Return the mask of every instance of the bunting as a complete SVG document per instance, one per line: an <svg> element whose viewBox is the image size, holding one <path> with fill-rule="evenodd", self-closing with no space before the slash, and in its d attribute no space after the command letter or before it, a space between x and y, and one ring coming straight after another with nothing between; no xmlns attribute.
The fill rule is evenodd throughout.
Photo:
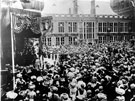
<svg viewBox="0 0 135 101"><path fill-rule="evenodd" d="M39 22L40 24L39 19L38 17L34 18L27 16L23 16L15 14L13 16L13 31L16 33L21 33L22 31L27 29L30 28L32 32L36 34L40 34L41 33L40 30L40 26Z"/></svg>

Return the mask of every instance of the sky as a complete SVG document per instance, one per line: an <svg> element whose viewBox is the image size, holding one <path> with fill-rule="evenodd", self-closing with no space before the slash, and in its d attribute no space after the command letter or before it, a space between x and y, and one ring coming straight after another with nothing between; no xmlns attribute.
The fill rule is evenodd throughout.
<svg viewBox="0 0 135 101"><path fill-rule="evenodd" d="M47 14L69 14L69 8L71 8L71 13L73 13L73 0L44 0L44 10L43 8L42 14L43 16ZM96 13L100 15L106 14L109 15L113 15L115 14L110 7L110 0L96 0L96 5L98 5L98 7L96 9ZM91 2L91 0L78 0L78 13L81 14L90 14ZM20 3L19 3L19 0L17 0L18 2L17 1L15 5L14 3L15 6L13 7L22 8Z"/></svg>
<svg viewBox="0 0 135 101"><path fill-rule="evenodd" d="M73 13L73 4L73 0L45 0L45 6L43 12L43 14L51 14L49 13L56 14L68 14L69 12L69 8L71 8L72 10L71 12ZM96 5L98 5L98 9L97 7L96 10L97 14L114 14L114 13L110 7L110 0L96 0ZM90 14L91 2L91 0L78 0L78 13L81 14Z"/></svg>

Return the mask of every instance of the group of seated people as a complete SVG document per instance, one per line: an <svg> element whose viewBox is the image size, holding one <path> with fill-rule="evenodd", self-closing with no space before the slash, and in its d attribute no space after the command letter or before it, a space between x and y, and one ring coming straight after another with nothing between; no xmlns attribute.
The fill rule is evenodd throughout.
<svg viewBox="0 0 135 101"><path fill-rule="evenodd" d="M4 96L3 95L2 101L13 101L11 100L18 101L134 101L135 99L135 52L134 47L130 47L129 43L126 43L116 42L114 43L110 43L97 45L97 46L93 45L89 46L89 50L87 53L73 54L69 54L66 59L61 60L61 61L56 64L52 65L46 62L45 65L46 68L42 69L38 68L37 67L33 65L27 66L17 66L16 68L17 70L15 74L15 89L12 91L7 91Z"/></svg>

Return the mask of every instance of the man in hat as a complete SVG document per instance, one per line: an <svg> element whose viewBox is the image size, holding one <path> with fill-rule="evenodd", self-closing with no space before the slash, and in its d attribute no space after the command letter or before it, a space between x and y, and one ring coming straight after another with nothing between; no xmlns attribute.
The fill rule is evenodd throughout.
<svg viewBox="0 0 135 101"><path fill-rule="evenodd" d="M49 95L48 94L49 101L60 101L60 98L58 94L58 88L54 86L52 86L51 91L53 91L48 93Z"/></svg>
<svg viewBox="0 0 135 101"><path fill-rule="evenodd" d="M27 98L25 98L29 100L27 101L35 101L36 97L36 92L34 91L35 89L35 85L31 84L29 85L29 89L27 93Z"/></svg>

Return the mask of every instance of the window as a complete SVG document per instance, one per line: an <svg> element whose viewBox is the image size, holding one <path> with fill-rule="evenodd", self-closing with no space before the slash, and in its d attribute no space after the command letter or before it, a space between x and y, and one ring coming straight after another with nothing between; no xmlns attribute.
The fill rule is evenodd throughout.
<svg viewBox="0 0 135 101"><path fill-rule="evenodd" d="M131 22L129 22L128 25L128 31L131 32L133 27L133 23Z"/></svg>
<svg viewBox="0 0 135 101"><path fill-rule="evenodd" d="M68 32L77 32L77 22L68 22Z"/></svg>
<svg viewBox="0 0 135 101"><path fill-rule="evenodd" d="M48 46L51 46L51 38L48 38Z"/></svg>
<svg viewBox="0 0 135 101"><path fill-rule="evenodd" d="M45 46L46 44L46 37L42 37L42 41Z"/></svg>
<svg viewBox="0 0 135 101"><path fill-rule="evenodd" d="M124 23L119 23L119 32L123 32L124 30Z"/></svg>
<svg viewBox="0 0 135 101"><path fill-rule="evenodd" d="M74 36L73 41L74 45L77 45L77 38L75 37Z"/></svg>
<svg viewBox="0 0 135 101"><path fill-rule="evenodd" d="M92 27L92 22L84 22L84 39L87 39L92 38L92 32L93 34L92 30L93 26Z"/></svg>
<svg viewBox="0 0 135 101"><path fill-rule="evenodd" d="M110 42L113 42L113 36L110 36Z"/></svg>
<svg viewBox="0 0 135 101"><path fill-rule="evenodd" d="M114 23L114 32L118 32L118 23Z"/></svg>
<svg viewBox="0 0 135 101"><path fill-rule="evenodd" d="M80 32L80 36L79 34L81 40L82 38L83 40L83 28L81 28L83 27L79 28Z"/></svg>
<svg viewBox="0 0 135 101"><path fill-rule="evenodd" d="M55 60L57 60L57 54L55 54Z"/></svg>
<svg viewBox="0 0 135 101"><path fill-rule="evenodd" d="M103 32L107 32L107 23L103 23Z"/></svg>
<svg viewBox="0 0 135 101"><path fill-rule="evenodd" d="M72 32L72 22L68 22L68 32Z"/></svg>
<svg viewBox="0 0 135 101"><path fill-rule="evenodd" d="M60 45L60 38L58 37L56 37L56 46Z"/></svg>
<svg viewBox="0 0 135 101"><path fill-rule="evenodd" d="M117 36L114 36L114 41L117 41Z"/></svg>
<svg viewBox="0 0 135 101"><path fill-rule="evenodd" d="M124 27L126 33L127 31L128 33L128 23L125 23L125 29Z"/></svg>
<svg viewBox="0 0 135 101"><path fill-rule="evenodd" d="M61 45L64 45L64 37L61 37Z"/></svg>
<svg viewBox="0 0 135 101"><path fill-rule="evenodd" d="M64 32L64 22L59 22L58 25L58 32Z"/></svg>
<svg viewBox="0 0 135 101"><path fill-rule="evenodd" d="M77 32L77 22L73 22L73 32Z"/></svg>
<svg viewBox="0 0 135 101"><path fill-rule="evenodd" d="M80 37L80 39L83 39L83 34L81 32Z"/></svg>
<svg viewBox="0 0 135 101"><path fill-rule="evenodd" d="M87 39L92 38L92 22L87 22Z"/></svg>
<svg viewBox="0 0 135 101"><path fill-rule="evenodd" d="M96 37L94 35L95 30L94 27L95 29L94 25L94 21L93 23L93 28L92 26L93 29L92 34L93 32L92 37L92 38Z"/></svg>
<svg viewBox="0 0 135 101"><path fill-rule="evenodd" d="M86 39L86 22L84 22L84 39Z"/></svg>
<svg viewBox="0 0 135 101"><path fill-rule="evenodd" d="M71 46L72 42L72 37L69 37L69 43Z"/></svg>
<svg viewBox="0 0 135 101"><path fill-rule="evenodd" d="M98 32L102 32L102 23L98 23Z"/></svg>
<svg viewBox="0 0 135 101"><path fill-rule="evenodd" d="M103 39L103 43L107 42L106 41L106 36L104 36Z"/></svg>
<svg viewBox="0 0 135 101"><path fill-rule="evenodd" d="M113 32L113 23L110 23L110 32Z"/></svg>
<svg viewBox="0 0 135 101"><path fill-rule="evenodd" d="M99 36L99 43L102 43L102 36Z"/></svg>

